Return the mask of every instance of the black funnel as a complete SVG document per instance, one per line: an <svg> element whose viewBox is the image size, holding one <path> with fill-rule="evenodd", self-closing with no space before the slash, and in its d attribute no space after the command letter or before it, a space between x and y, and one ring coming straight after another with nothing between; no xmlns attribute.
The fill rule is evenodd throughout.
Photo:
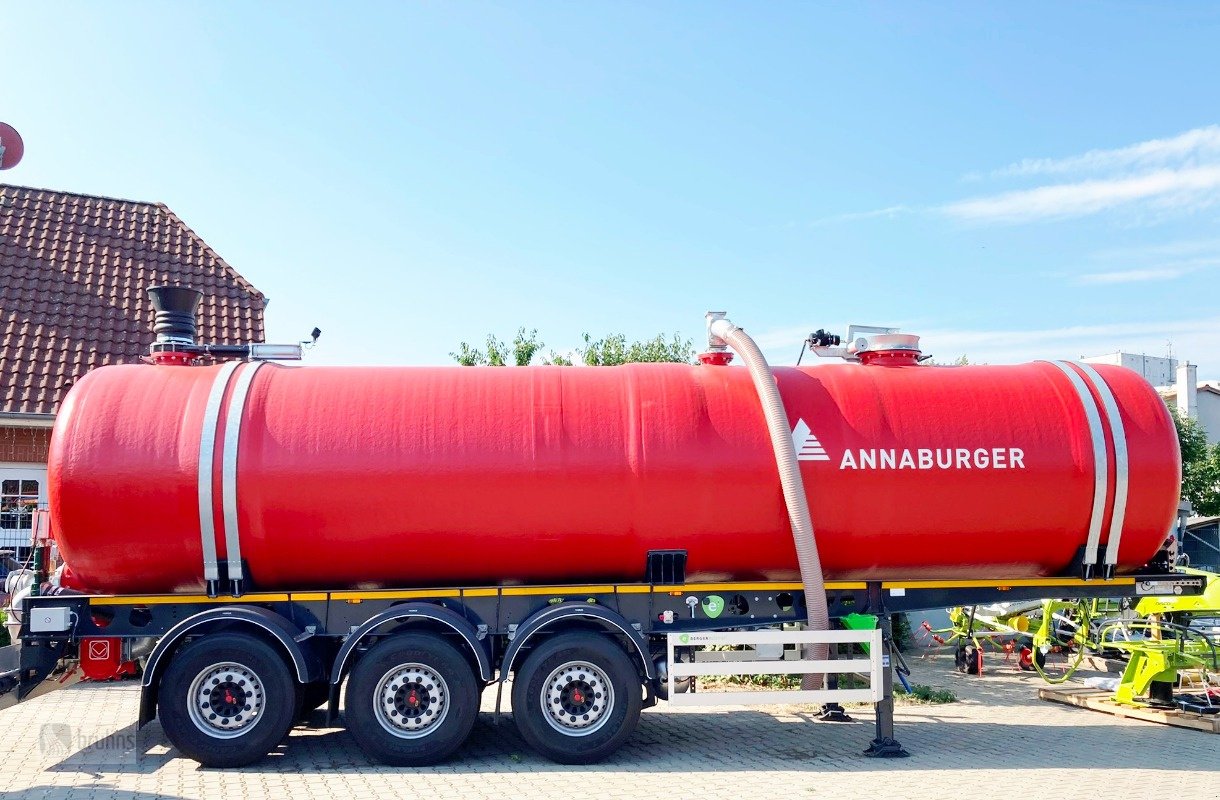
<svg viewBox="0 0 1220 800"><path fill-rule="evenodd" d="M154 286L146 289L156 312L153 329L158 342L172 342L184 344L194 344L196 337L196 310L203 294L192 288L180 286Z"/></svg>

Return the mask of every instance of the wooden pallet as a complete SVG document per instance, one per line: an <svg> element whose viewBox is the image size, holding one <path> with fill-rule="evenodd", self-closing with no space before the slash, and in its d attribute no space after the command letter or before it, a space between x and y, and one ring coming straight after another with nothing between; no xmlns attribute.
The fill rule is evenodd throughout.
<svg viewBox="0 0 1220 800"><path fill-rule="evenodd" d="M1044 700L1098 711L1121 717L1146 721L1210 733L1220 733L1220 715L1206 715L1190 712L1121 705L1113 701L1113 692L1087 687L1049 687L1039 689L1039 697Z"/></svg>

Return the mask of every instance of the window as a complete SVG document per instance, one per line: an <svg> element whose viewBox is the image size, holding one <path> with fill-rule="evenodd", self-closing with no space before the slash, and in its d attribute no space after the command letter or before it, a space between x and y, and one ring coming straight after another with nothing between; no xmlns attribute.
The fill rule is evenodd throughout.
<svg viewBox="0 0 1220 800"><path fill-rule="evenodd" d="M34 510L44 507L46 486L45 470L2 468L0 472L0 549L20 551L30 546Z"/></svg>
<svg viewBox="0 0 1220 800"><path fill-rule="evenodd" d="M6 479L0 482L0 529L7 531L29 531L31 527L32 513L38 506L40 490L39 480Z"/></svg>

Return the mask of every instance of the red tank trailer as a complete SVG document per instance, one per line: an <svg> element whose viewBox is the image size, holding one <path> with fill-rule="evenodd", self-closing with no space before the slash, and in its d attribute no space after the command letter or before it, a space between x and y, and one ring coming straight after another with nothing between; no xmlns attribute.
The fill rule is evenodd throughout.
<svg viewBox="0 0 1220 800"><path fill-rule="evenodd" d="M895 736L892 686L907 673L893 644L891 614L936 607L1055 597L1106 598L1202 593L1204 578L1177 572L1165 541L1177 507L1180 466L1176 432L1164 403L1142 377L1121 368L1047 361L1015 366L922 367L916 338L888 329L849 329L847 340L819 330L806 341L814 352L854 363L772 369L752 338L719 312L708 313L708 348L699 365L643 364L609 368L293 368L267 362L301 357L298 345L200 343L194 337L198 291L154 286L155 327L148 365L104 366L77 382L57 416L49 463L51 531L68 565L58 585L42 580L50 543L39 534L26 597L11 607L19 645L0 649L0 708L57 688L77 673L96 681L141 674L139 725L156 718L177 750L209 767L244 767L279 747L294 724L322 704L332 725L345 692L343 723L370 758L400 767L433 764L453 756L474 729L483 689L497 683L496 712L509 685L513 720L525 744L561 764L595 764L627 742L644 708L664 699L677 705L823 703L823 719L842 719L844 702L872 702L875 734L865 753L879 758L907 755ZM694 692L705 676L802 674L801 690ZM834 630L831 620L862 612L877 616L876 630ZM829 659L830 647L865 645L860 656ZM706 647L721 647L714 662L698 658Z"/></svg>
<svg viewBox="0 0 1220 800"><path fill-rule="evenodd" d="M225 503L232 504L248 581L260 589L459 585L640 579L648 550L686 549L690 579L791 579L798 576L792 537L756 392L745 369L733 366L635 365L611 368L330 368L244 363L230 377L216 421L202 434L221 366L130 365L98 368L73 387L58 417L50 452L50 497L56 536L77 588L109 592L186 591L201 586L200 455L203 441L219 560L226 557ZM774 370L793 432L827 579L1038 577L1065 573L1086 541L1095 493L1093 437L1078 389L1059 365L933 367L880 357L863 363ZM1119 410L1129 472L1117 571L1139 567L1153 557L1174 520L1180 465L1175 429L1162 400L1138 374L1122 368L1098 366ZM1116 499L1114 424L1105 424L1108 470L1100 542L1107 540ZM248 393L235 421L233 393L248 380ZM223 463L226 439L236 463Z"/></svg>

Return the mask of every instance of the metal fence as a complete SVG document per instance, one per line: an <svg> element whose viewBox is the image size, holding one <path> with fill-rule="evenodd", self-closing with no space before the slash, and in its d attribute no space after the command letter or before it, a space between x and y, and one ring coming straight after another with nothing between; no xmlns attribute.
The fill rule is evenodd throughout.
<svg viewBox="0 0 1220 800"><path fill-rule="evenodd" d="M673 705L750 705L788 703L808 703L879 702L883 695L882 673L888 662L883 655L881 630L793 631L750 631L671 633L667 635L668 655L668 699ZM800 675L812 674L853 674L868 680L868 688L826 688L813 690L711 691L678 693L678 679L717 676L755 675ZM814 643L860 645L868 653L862 657L815 660L800 657L800 646ZM717 652L715 661L678 662L675 657L677 648L700 648L712 646L744 648Z"/></svg>

